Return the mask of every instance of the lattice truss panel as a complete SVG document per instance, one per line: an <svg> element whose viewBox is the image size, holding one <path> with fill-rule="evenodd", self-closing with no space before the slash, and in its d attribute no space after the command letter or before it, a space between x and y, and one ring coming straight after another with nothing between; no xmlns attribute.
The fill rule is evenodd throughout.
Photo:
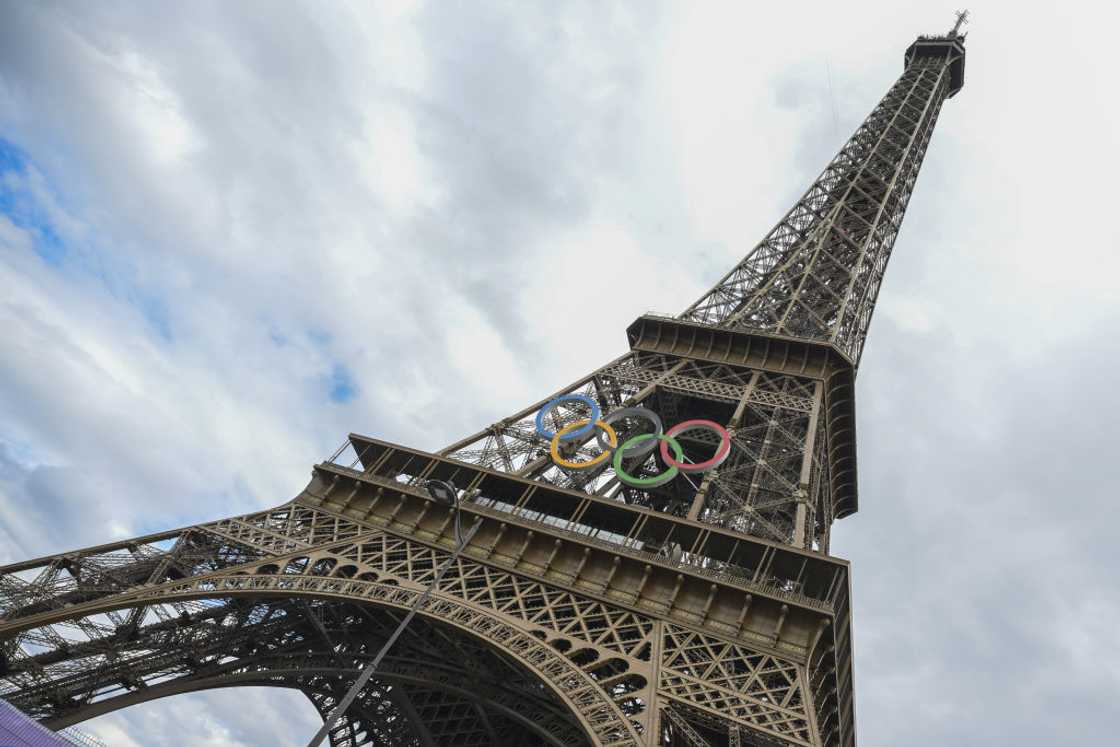
<svg viewBox="0 0 1120 747"><path fill-rule="evenodd" d="M783 738L788 743L813 744L803 671L788 660L673 624L656 622L645 616L461 558L440 583L439 591L512 617L590 673L634 722L639 732L645 729L642 718L654 695L649 688L651 672L658 671L659 692L687 705L709 727L723 734L743 728L760 738ZM332 550L331 557L343 575L360 579L382 574L427 585L447 553L392 536L379 534L364 541ZM659 661L651 661L651 656L658 630L662 630ZM263 566L262 572L275 572L275 567Z"/></svg>
<svg viewBox="0 0 1120 747"><path fill-rule="evenodd" d="M943 59L921 58L912 63L798 203L750 253L710 291L681 316L686 319L711 324L738 326L807 339L833 342L855 362L860 357L878 290L933 130L948 89L948 66Z"/></svg>
<svg viewBox="0 0 1120 747"><path fill-rule="evenodd" d="M570 639L582 641L638 661L648 661L650 657L652 622L644 616L478 563L461 557L441 580L438 590L447 594L516 618L552 635L561 634ZM435 570L448 553L402 539L382 534L337 550L338 557L370 568L365 573L388 574L426 587L434 577Z"/></svg>
<svg viewBox="0 0 1120 747"><path fill-rule="evenodd" d="M386 545L383 537L337 548L357 561L313 549L313 542L357 536L359 525L313 509L295 505L187 531L154 545L99 549L46 560L38 568L2 574L6 595L0 635L5 654L0 679L0 695L38 717L60 725L162 695L238 682L299 687L322 709L343 692L360 664L372 657L418 592L412 578L429 580L438 556L423 545ZM430 744L584 744L587 738L569 713L574 706L601 744L636 744L633 725L624 720L623 707L640 713L624 695L635 690L633 679L619 673L621 658L589 663L586 672L552 646L493 615L477 614L477 604L441 601L431 615L446 622L415 621L383 667L398 694L387 704L366 693L349 721L332 736L333 744L409 744L384 731L396 722L373 715L396 709L426 727ZM626 650L640 625L607 611L575 610L572 599L550 596L544 623ZM457 578L462 595L474 597L479 578L493 584L489 598L493 603L511 586L462 564ZM317 600L323 593L378 602L376 615L366 607ZM251 570L254 574L254 600L221 594L222 588L241 591ZM28 616L50 622L9 636L3 632ZM277 559L265 548L294 546L301 549ZM521 588L526 614L541 598ZM561 704L541 680L541 675L571 700ZM431 719L417 720L410 687ZM56 568L82 568L72 580L62 581ZM236 546L224 540L234 530L243 534ZM277 599L262 604L254 601L257 591ZM359 567L361 578L341 583ZM300 590L314 599L297 598Z"/></svg>
<svg viewBox="0 0 1120 747"><path fill-rule="evenodd" d="M461 557L442 578L438 592L507 618L531 634L525 640L545 641L588 675L630 721L637 733L645 729L643 718L652 694L647 670L651 654L652 621L640 615L478 563ZM403 539L382 534L368 537L363 542L337 548L317 561L325 567L339 564L339 574L361 581L374 581L388 577L395 581L407 581L425 589L448 553ZM259 571L273 574L278 569L266 564Z"/></svg>
<svg viewBox="0 0 1120 747"><path fill-rule="evenodd" d="M349 747L366 744L400 745L404 747L423 747L408 714L399 705L406 696L400 689L386 682L372 681L348 712L349 720L329 734L330 744L334 747ZM324 720L345 693L347 682L336 680L324 680L315 690L304 690L321 716Z"/></svg>
<svg viewBox="0 0 1120 747"><path fill-rule="evenodd" d="M144 585L198 575L242 564L265 555L260 550L230 543L201 529L191 529L158 541L56 556L39 566L0 575L0 622L46 613L127 592ZM205 605L192 602L152 608L141 606L85 619L72 620L9 637L0 637L0 676L5 677L0 696L14 688L21 689L66 673L71 650L97 657L107 663L113 660L116 647L144 625L157 625L173 631L179 618L205 612Z"/></svg>
<svg viewBox="0 0 1120 747"><path fill-rule="evenodd" d="M815 418L815 382L790 376L759 374L754 381L755 391L746 399L737 419L728 424L733 435L731 453L727 461L710 476L698 519L780 542L803 544L802 538L796 537L799 506L811 525L823 500L821 473L824 439L823 422L818 422L814 439L820 445L814 450L810 437ZM817 538L816 547L827 544L822 526Z"/></svg>
<svg viewBox="0 0 1120 747"><path fill-rule="evenodd" d="M361 531L360 525L320 511L294 505L189 530L155 544L70 554L66 562L78 571L74 582L45 581L64 558L47 559L32 582L4 573L4 588L9 589L0 628L5 655L0 696L56 727L165 695L233 684L273 685L300 689L324 713L338 700L361 665L372 657L418 592L429 584L447 552L388 534ZM332 745L399 744L584 744L589 729L600 744L638 744L651 728L658 666L661 690L698 708L733 693L752 705L734 718L753 728L778 729L783 719L765 713L768 700L788 711L795 700L771 681L771 666L751 659L752 675L717 682L707 696L686 681L698 673L682 662L698 660L694 636L640 614L461 557L442 580L424 615L410 626L385 663L382 672L331 736ZM228 543L209 528L225 533L237 526L258 545ZM27 616L45 623L13 635L3 633ZM708 652L728 651L731 644L703 636ZM301 547L282 556L263 548L294 543ZM311 545L331 531L344 541ZM108 573L131 583L97 584Z"/></svg>
<svg viewBox="0 0 1120 747"><path fill-rule="evenodd" d="M730 717L750 725L753 730L781 739L784 743L810 745L814 743L801 672L796 665L773 656L666 623L664 627L664 644L663 665L660 671L659 691L719 720Z"/></svg>
<svg viewBox="0 0 1120 747"><path fill-rule="evenodd" d="M367 662L394 628L403 612L371 611L356 605L301 601L266 601L219 598L169 631L166 627L148 626L115 647L112 662L88 650L74 650L45 686L18 690L4 696L44 719L59 715L61 700L84 701L96 711L170 694L238 683L299 688L318 706L329 708L347 687L358 666ZM371 686L351 712L349 720L332 735L332 744L410 744L422 727L440 744L493 744L502 742L478 741L496 729L521 740L552 737L553 743L582 744L582 733L531 676L492 649L443 626L421 620L409 629L384 666L385 678ZM418 720L408 705L417 690L427 707L424 720ZM509 706L515 699L535 720L532 728L516 711Z"/></svg>
<svg viewBox="0 0 1120 747"><path fill-rule="evenodd" d="M143 539L88 549L0 569L0 630L9 622L127 594L139 588L210 573L266 557L277 551L309 546L314 542L356 533L357 525L305 507L291 506ZM118 660L117 652L123 642L134 639L141 627L176 637L183 621L217 619L208 602L189 601L158 605L141 605L68 620L11 636L0 635L0 694L29 688L63 677L88 665L113 667L127 678L127 663Z"/></svg>
<svg viewBox="0 0 1120 747"><path fill-rule="evenodd" d="M827 550L831 510L822 476L826 447L818 381L808 378L768 373L670 356L634 352L607 365L562 393L591 396L605 412L638 404L659 414L666 428L687 419L704 418L726 425L733 436L731 454L720 468L702 476L682 475L665 486L652 489L631 488L618 480L608 460L592 469L576 470L556 465L549 455L549 442L536 433L535 419L542 402L443 452L452 458L682 516L686 516L769 539ZM680 437L688 459L698 463L713 455L717 442L705 431L693 431ZM554 431L589 416L585 405L565 403L549 411L548 428ZM594 436L570 441L561 454L571 461L593 460L602 450ZM645 458L623 463L629 474L642 478L666 470L657 451ZM616 423L620 442L649 426L641 421ZM804 528L799 531L798 507Z"/></svg>
<svg viewBox="0 0 1120 747"><path fill-rule="evenodd" d="M833 601L834 615L839 629L834 637L835 647L821 647L810 659L808 670L809 683L813 694L817 725L823 744L840 744L847 734L849 739L843 744L854 744L855 729L852 702L853 698L850 600L847 594L837 594ZM833 665L837 667L838 686L827 685ZM839 662L838 666L829 662Z"/></svg>
<svg viewBox="0 0 1120 747"><path fill-rule="evenodd" d="M332 733L333 745L388 744L492 745L499 744L581 744L586 740L563 707L527 672L498 649L422 617L412 625L382 667L380 678L362 693L362 709L349 711L349 720ZM267 675L289 683L296 678L304 690L321 694L315 705L325 713L338 702L357 667L367 662L396 625L403 613L383 610L372 611L358 605L315 603L310 612L323 617L320 635L329 646L318 646L310 655L298 649L293 657L271 656L263 662ZM340 625L330 622L342 610ZM390 726L393 734L380 734Z"/></svg>
<svg viewBox="0 0 1120 747"><path fill-rule="evenodd" d="M662 706L660 716L660 744L669 747L776 747L791 744L787 740L748 728L685 704L681 701L671 701Z"/></svg>

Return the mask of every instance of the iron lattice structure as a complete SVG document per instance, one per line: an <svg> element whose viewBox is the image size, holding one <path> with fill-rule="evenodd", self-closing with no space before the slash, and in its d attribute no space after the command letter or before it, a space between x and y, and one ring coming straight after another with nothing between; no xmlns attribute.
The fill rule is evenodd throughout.
<svg viewBox="0 0 1120 747"><path fill-rule="evenodd" d="M0 567L0 696L54 728L167 695L240 684L298 688L325 715L339 699L453 549L451 513L423 490L428 479L451 480L471 497L462 510L482 526L330 739L332 745L854 745L849 565L827 553L832 522L857 510L853 383L882 277L942 104L963 86L964 38L956 28L946 36L920 37L906 52L904 73L796 205L748 256L679 317L644 315L627 329L631 350L558 393L591 396L604 412L641 404L668 425L699 417L726 424L732 446L726 461L697 480L684 476L656 488L634 488L621 481L609 463L578 471L556 466L533 421L545 399L435 454L352 433L336 455L314 467L311 483L293 501L271 510ZM694 432L679 439L689 460L707 460L716 442ZM656 453L631 458L625 469L638 477L664 468ZM569 459L596 457L596 441L587 437L563 446ZM557 406L549 418L557 429L586 414Z"/></svg>

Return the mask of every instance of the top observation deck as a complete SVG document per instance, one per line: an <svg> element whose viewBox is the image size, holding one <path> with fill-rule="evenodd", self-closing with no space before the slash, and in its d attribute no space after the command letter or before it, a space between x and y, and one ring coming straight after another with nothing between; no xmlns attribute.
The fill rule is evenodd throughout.
<svg viewBox="0 0 1120 747"><path fill-rule="evenodd" d="M966 34L960 33L961 27L967 20L969 14L965 11L958 14L957 22L952 30L944 35L921 36L907 48L904 57L904 69L908 68L917 58L938 58L950 60L950 77L948 97L952 97L963 87L966 52L964 44Z"/></svg>

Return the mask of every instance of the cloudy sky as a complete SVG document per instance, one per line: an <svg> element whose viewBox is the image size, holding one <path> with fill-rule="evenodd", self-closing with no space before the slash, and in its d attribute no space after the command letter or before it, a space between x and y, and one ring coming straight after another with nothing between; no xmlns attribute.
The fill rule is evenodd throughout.
<svg viewBox="0 0 1120 747"><path fill-rule="evenodd" d="M354 430L433 450L499 418L625 350L624 326L646 310L680 312L752 246L809 183L901 71L903 51L916 34L947 30L955 7L940 0L770 5L544 3L72 3L0 1L0 563L273 506L298 493L314 464ZM1116 434L1120 247L1115 201L1120 131L1115 34L1120 12L1097 5L973 2L965 89L945 106L887 276L858 381L862 511L835 527L833 551L854 563L857 716L861 745L1042 745L1111 742L1120 687ZM313 709L297 693L246 691L172 697L84 724L114 746L302 745L315 729Z"/></svg>

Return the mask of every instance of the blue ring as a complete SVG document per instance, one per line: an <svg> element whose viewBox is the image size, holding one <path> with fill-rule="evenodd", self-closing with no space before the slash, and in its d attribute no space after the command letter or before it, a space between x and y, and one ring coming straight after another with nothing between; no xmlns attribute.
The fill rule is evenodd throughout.
<svg viewBox="0 0 1120 747"><path fill-rule="evenodd" d="M561 441L571 440L590 433L595 427L595 423L600 419L600 409L597 403L588 396L579 394L568 394L559 396L547 403L539 410L535 420L537 434L551 441L557 434L547 430L544 425L543 420L546 414L553 408L564 401L582 402L591 408L591 414L587 424L575 430L560 437Z"/></svg>

